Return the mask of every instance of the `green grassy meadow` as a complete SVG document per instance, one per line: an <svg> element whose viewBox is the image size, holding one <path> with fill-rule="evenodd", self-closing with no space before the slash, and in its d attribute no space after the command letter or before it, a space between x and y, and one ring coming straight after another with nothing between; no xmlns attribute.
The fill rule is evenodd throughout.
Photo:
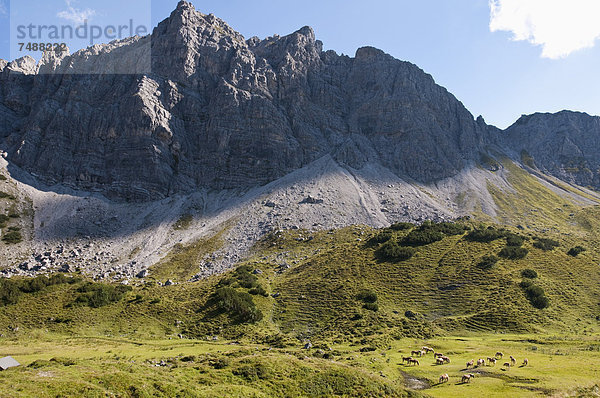
<svg viewBox="0 0 600 398"><path fill-rule="evenodd" d="M220 247L225 230L208 239L180 246L150 270L149 277L128 287L97 283L78 273L46 280L0 279L0 356L11 355L24 365L0 373L0 397L487 397L600 397L600 206L582 205L558 193L515 166L502 163L510 172L511 193L488 186L498 208L498 218L464 218L452 223L397 224L381 230L359 225L330 231L277 230L257 243L251 254L232 271L196 282L184 282L194 275L198 261ZM436 365L432 353L418 358L419 366L404 365L402 358L427 345L451 358L450 364ZM506 355L495 365L466 370L466 362L492 356L499 350ZM517 366L503 368L510 355L516 358ZM476 374L470 383L460 383L465 373ZM168 276L176 280L173 286L160 286ZM181 219L175 228L187 228L189 220ZM449 383L438 383L439 376L448 373ZM526 357L529 366L520 366Z"/></svg>

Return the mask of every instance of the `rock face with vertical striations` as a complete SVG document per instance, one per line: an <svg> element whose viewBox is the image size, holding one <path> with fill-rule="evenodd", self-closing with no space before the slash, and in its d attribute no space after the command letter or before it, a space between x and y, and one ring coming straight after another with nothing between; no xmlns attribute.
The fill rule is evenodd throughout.
<svg viewBox="0 0 600 398"><path fill-rule="evenodd" d="M506 147L512 148L516 153L532 158L531 165L536 167L545 173L550 174L569 182L584 186L590 186L596 189L600 188L600 123L600 117L594 116L579 112L563 111L555 114L539 113L523 116L503 133Z"/></svg>
<svg viewBox="0 0 600 398"><path fill-rule="evenodd" d="M478 161L485 146L498 140L498 132L470 114L459 101L414 64L397 60L374 47L360 48L352 58L324 50L309 26L283 37L245 39L220 19L197 11L183 0L166 20L162 21L149 37L135 37L58 56L46 54L39 64L28 58L0 64L0 133L2 149L7 151L9 160L48 183L58 183L84 190L97 191L117 200L144 201L202 189L242 189L267 184L328 154L340 164L357 170L369 163L380 164L402 177L425 183L451 177ZM144 71L144 62L151 63L150 73ZM122 74L129 69L139 73Z"/></svg>

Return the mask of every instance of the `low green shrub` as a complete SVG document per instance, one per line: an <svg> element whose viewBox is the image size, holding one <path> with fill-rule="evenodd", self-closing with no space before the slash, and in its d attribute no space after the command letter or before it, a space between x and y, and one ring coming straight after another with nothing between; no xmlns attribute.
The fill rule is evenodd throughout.
<svg viewBox="0 0 600 398"><path fill-rule="evenodd" d="M252 288L249 290L249 294L254 295L261 295L267 298L268 294L264 288L260 285L259 285L256 287Z"/></svg>
<svg viewBox="0 0 600 398"><path fill-rule="evenodd" d="M240 292L230 287L223 287L217 289L215 293L215 297L218 308L236 318L241 322L257 322L261 320L263 316L261 311L255 305L250 294L244 292Z"/></svg>
<svg viewBox="0 0 600 398"><path fill-rule="evenodd" d="M20 232L21 231L14 230L10 230L2 236L2 239L5 243L10 244L16 244L22 242L22 236Z"/></svg>
<svg viewBox="0 0 600 398"><path fill-rule="evenodd" d="M88 306L92 308L98 308L120 301L128 291L132 290L131 286L120 285L116 286L100 283L96 283L88 282L82 286L77 290L79 294L75 301L77 303Z"/></svg>
<svg viewBox="0 0 600 398"><path fill-rule="evenodd" d="M525 241L524 237L518 235L513 233L509 233L505 234L507 242L507 246L521 247Z"/></svg>
<svg viewBox="0 0 600 398"><path fill-rule="evenodd" d="M7 198L11 200L14 200L15 198L14 196L5 192L1 191L0 192L0 199L3 199Z"/></svg>
<svg viewBox="0 0 600 398"><path fill-rule="evenodd" d="M380 257L386 260L395 261L404 261L410 259L416 252L415 248L401 246L394 240L390 240L385 243L378 249L378 253Z"/></svg>
<svg viewBox="0 0 600 398"><path fill-rule="evenodd" d="M575 246L569 250L567 254L574 257L587 250L584 247L580 246Z"/></svg>
<svg viewBox="0 0 600 398"><path fill-rule="evenodd" d="M363 307L364 308L368 310L376 312L377 310L378 312L378 304L373 302L368 302L364 304Z"/></svg>
<svg viewBox="0 0 600 398"><path fill-rule="evenodd" d="M538 277L538 275L536 271L531 269L523 269L521 273L522 277L530 279L534 279Z"/></svg>
<svg viewBox="0 0 600 398"><path fill-rule="evenodd" d="M536 240L533 244L533 246L542 250L547 251L553 250L555 248L559 246L559 242L555 240L544 238L536 238Z"/></svg>
<svg viewBox="0 0 600 398"><path fill-rule="evenodd" d="M478 268L485 270L491 269L499 260L499 258L493 255L483 256L482 258L477 265Z"/></svg>
<svg viewBox="0 0 600 398"><path fill-rule="evenodd" d="M4 306L13 304L17 303L22 293L17 282L13 280L5 278L0 278L0 306Z"/></svg>
<svg viewBox="0 0 600 398"><path fill-rule="evenodd" d="M374 244L383 243L384 243L388 241L393 237L393 233L390 231L385 230L383 231L377 233L377 234L370 238L369 242Z"/></svg>
<svg viewBox="0 0 600 398"><path fill-rule="evenodd" d="M430 244L441 240L444 238L444 234L439 231L431 229L418 229L412 231L404 238L402 242L407 245L414 246L422 246Z"/></svg>
<svg viewBox="0 0 600 398"><path fill-rule="evenodd" d="M466 240L487 243L488 243L501 238L504 237L504 233L491 227L484 229L475 229L468 233L465 237Z"/></svg>
<svg viewBox="0 0 600 398"><path fill-rule="evenodd" d="M414 224L407 222L398 222L400 223L395 223L390 226L389 228L392 230L398 231L407 230L414 228L415 226Z"/></svg>
<svg viewBox="0 0 600 398"><path fill-rule="evenodd" d="M233 370L232 372L234 375L242 377L248 381L265 380L271 378L271 372L268 367L261 363L257 363L253 364L249 364Z"/></svg>
<svg viewBox="0 0 600 398"><path fill-rule="evenodd" d="M366 303L375 303L377 300L377 295L374 291L368 290L364 290L357 294L357 299Z"/></svg>
<svg viewBox="0 0 600 398"><path fill-rule="evenodd" d="M528 299L533 306L538 309L543 309L549 307L550 301L545 295L544 291L541 287L534 285L531 281L527 281L523 280L520 284L524 291Z"/></svg>
<svg viewBox="0 0 600 398"><path fill-rule="evenodd" d="M525 248L512 246L506 246L499 252L499 256L509 259L514 260L521 259L526 257L529 251Z"/></svg>

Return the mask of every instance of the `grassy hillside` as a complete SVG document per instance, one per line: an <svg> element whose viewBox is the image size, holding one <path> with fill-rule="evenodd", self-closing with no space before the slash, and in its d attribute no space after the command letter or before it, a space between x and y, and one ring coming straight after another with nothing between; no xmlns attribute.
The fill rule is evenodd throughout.
<svg viewBox="0 0 600 398"><path fill-rule="evenodd" d="M103 396L107 393L119 396L318 396L404 396L424 387L421 393L433 396L530 396L541 393L585 391L591 394L600 364L599 319L600 270L596 242L598 226L594 207L577 213L578 222L586 225L581 236L531 232L468 221L418 226L403 223L379 230L361 226L323 232L279 231L258 242L251 257L234 271L193 283L160 286L152 282L130 288L88 281L77 275L36 280L3 279L0 300L0 355L13 355L26 366L0 374L0 396ZM530 367L501 370L501 366L478 369L479 377L466 385L459 383L467 360L490 356L499 349L532 361ZM401 364L401 357L426 344L452 357L452 365L435 366L431 354L418 367ZM527 286L541 288L550 305L546 308L535 308ZM448 373L453 383L435 385L440 373ZM185 260L174 256L175 261L155 269L158 273ZM586 249L575 256L566 253L578 243Z"/></svg>

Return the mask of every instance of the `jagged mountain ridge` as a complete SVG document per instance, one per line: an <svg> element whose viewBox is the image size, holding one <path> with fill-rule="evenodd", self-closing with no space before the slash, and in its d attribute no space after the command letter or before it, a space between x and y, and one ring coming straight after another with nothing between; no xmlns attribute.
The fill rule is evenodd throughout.
<svg viewBox="0 0 600 398"><path fill-rule="evenodd" d="M358 49L355 59L324 51L311 28L306 27L288 36L246 40L218 18L197 12L190 3L180 2L176 10L156 27L152 35L152 73L143 75L64 75L64 66L87 68L89 56L82 62L78 54L50 60L46 56L38 68L53 68L56 74L35 74L35 66L23 60L6 65L2 71L3 111L13 128L3 132L5 147L12 162L48 182L59 182L87 190L99 190L114 198L130 200L149 200L203 188L214 189L245 188L268 183L329 153L342 164L358 169L369 162L377 162L399 174L424 182L439 180L457 174L476 158L486 142L486 125L476 121L458 100L417 67L369 47ZM116 57L126 57L125 47L135 48L141 38L117 47Z"/></svg>

